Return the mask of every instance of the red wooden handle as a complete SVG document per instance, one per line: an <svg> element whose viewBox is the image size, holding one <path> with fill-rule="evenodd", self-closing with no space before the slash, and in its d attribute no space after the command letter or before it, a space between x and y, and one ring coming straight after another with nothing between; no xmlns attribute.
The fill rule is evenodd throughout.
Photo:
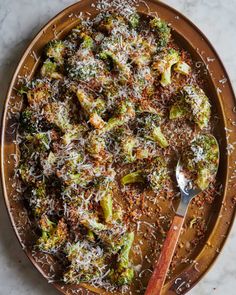
<svg viewBox="0 0 236 295"><path fill-rule="evenodd" d="M184 217L177 215L173 218L173 222L165 240L160 256L155 266L154 271L149 282L146 290L145 295L159 295L161 294L161 290L165 281L166 276L173 256L175 251L176 246L180 235L181 229L183 225L184 219Z"/></svg>

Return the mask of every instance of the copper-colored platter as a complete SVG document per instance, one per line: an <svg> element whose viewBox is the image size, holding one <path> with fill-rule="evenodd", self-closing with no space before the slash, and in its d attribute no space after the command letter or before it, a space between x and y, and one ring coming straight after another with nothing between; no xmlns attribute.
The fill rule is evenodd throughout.
<svg viewBox="0 0 236 295"><path fill-rule="evenodd" d="M146 14L150 11L157 12L160 17L171 23L175 39L178 44L189 51L199 66L199 70L202 77L206 82L206 91L212 102L219 119L215 129L215 134L220 143L221 153L221 160L218 178L223 186L221 195L217 196L212 204L208 205L205 218L209 219L207 235L203 242L199 244L192 259L195 263L178 266L168 279L164 287L166 294L184 294L192 288L203 276L213 263L220 252L228 235L234 219L235 213L234 205L236 200L233 181L236 175L232 167L236 159L236 152L232 147L236 140L236 107L234 94L227 74L221 61L216 52L205 36L191 22L178 12L165 4L152 0L147 0L146 4L140 1L138 11ZM15 143L16 131L17 112L21 107L21 97L17 95L16 89L19 77L27 75L30 79L34 74L40 61L44 46L57 34L57 38L63 38L79 21L75 16L82 12L93 17L98 11L91 5L95 0L83 0L64 10L54 18L38 33L25 52L19 63L12 80L6 100L2 128L1 157L1 171L3 187L6 204L14 229L22 247L34 265L48 281L53 281L52 275L50 271L50 264L54 265L51 256L44 256L39 262L40 254L31 252L28 247L32 241L32 235L26 209L22 202L18 200L13 178L14 174L16 147ZM64 294L87 294L87 288L91 289L88 294L104 294L103 291L87 286L70 286L52 282L54 286ZM194 212L194 204L190 208L190 214ZM55 270L60 266L55 265ZM191 239L191 234L187 238Z"/></svg>

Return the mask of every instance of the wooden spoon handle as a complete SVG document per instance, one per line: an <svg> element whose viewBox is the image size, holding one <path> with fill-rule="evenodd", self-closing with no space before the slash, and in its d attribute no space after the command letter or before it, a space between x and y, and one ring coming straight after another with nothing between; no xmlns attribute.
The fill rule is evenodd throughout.
<svg viewBox="0 0 236 295"><path fill-rule="evenodd" d="M149 282L146 290L145 295L159 295L161 294L161 290L165 281L166 276L173 256L175 251L176 246L178 241L183 224L184 220L184 217L177 215L174 216L173 222L170 228L165 241L159 258L155 266L154 271Z"/></svg>

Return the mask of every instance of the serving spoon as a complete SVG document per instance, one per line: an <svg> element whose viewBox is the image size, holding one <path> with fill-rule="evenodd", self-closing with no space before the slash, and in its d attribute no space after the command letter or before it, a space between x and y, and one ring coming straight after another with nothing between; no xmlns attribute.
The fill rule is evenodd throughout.
<svg viewBox="0 0 236 295"><path fill-rule="evenodd" d="M145 295L160 295L163 286L166 278L167 273L169 269L176 247L186 215L188 207L193 198L203 191L199 188L194 186L192 180L187 178L184 173L181 158L180 158L177 164L176 171L176 177L178 185L180 189L181 195L181 199L171 226L168 233L165 241L159 258L154 268L153 274L150 279L146 290ZM212 175L213 179L217 174L219 162L219 148L218 143L214 136L212 136L214 139L218 148L218 159L216 169Z"/></svg>

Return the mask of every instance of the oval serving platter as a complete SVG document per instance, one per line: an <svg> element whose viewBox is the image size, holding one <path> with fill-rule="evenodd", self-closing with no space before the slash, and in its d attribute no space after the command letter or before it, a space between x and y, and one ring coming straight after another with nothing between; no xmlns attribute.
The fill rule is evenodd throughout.
<svg viewBox="0 0 236 295"><path fill-rule="evenodd" d="M204 217L208 222L206 235L202 242L195 249L191 257L190 263L182 263L176 266L169 276L164 287L165 294L185 294L200 280L213 263L220 252L228 235L235 216L235 197L233 180L236 175L232 164L236 161L236 152L233 145L236 141L236 109L234 93L227 74L221 61L216 52L205 36L186 18L178 12L165 4L152 0L138 2L137 10L141 13L146 14L157 13L163 19L170 23L173 30L173 36L178 45L190 52L201 77L205 82L204 90L211 99L214 112L217 116L217 121L214 133L220 143L221 153L221 159L218 179L222 185L221 194L217 195L212 204L207 204L204 213ZM29 258L42 275L60 291L64 294L109 294L106 292L86 285L74 286L57 282L55 274L60 273L60 267L50 255L31 250L32 242L35 238L27 212L17 190L14 173L17 162L17 147L15 143L17 128L18 115L22 105L22 98L18 95L16 90L22 77L33 77L40 63L44 46L52 39L65 37L72 28L78 24L80 14L92 17L97 14L96 1L92 0L82 0L64 10L51 20L37 35L26 50L18 65L12 80L6 99L2 125L1 160L1 171L3 190L7 207L13 227L22 247ZM193 203L190 207L189 214L193 215L195 208ZM185 239L192 239L191 232ZM181 253L181 246L177 252ZM141 294L138 291L132 294Z"/></svg>

